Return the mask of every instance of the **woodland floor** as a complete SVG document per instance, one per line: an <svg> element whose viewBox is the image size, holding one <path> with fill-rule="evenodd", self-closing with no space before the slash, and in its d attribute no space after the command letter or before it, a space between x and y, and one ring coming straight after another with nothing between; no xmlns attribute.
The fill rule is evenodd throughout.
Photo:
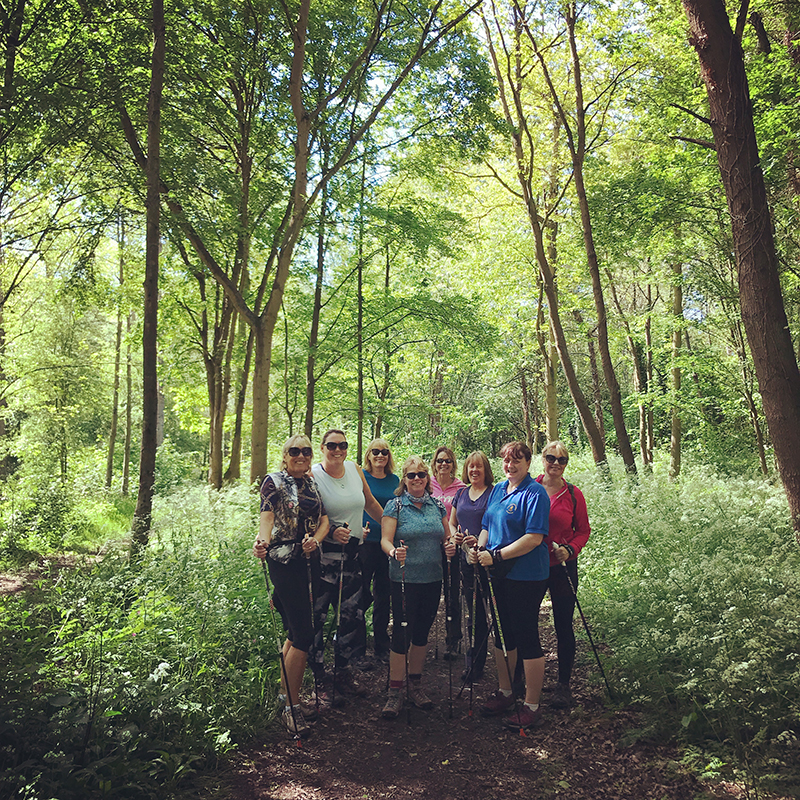
<svg viewBox="0 0 800 800"><path fill-rule="evenodd" d="M637 742L626 747L619 745L625 734L643 724L636 711L609 707L596 681L597 671L589 644L581 639L573 682L576 706L568 711L547 709L547 692L543 696L546 724L525 736L502 730L499 718L482 718L479 711L480 700L495 688L490 657L484 679L474 685L473 716L469 715L469 689L457 700L463 661L452 662L454 697L450 718L448 661L434 658L433 643L426 666L425 687L437 706L429 713L412 707L409 720L404 709L397 720L387 722L379 716L385 697L386 667L359 675L370 693L364 698L349 698L345 707L326 710L300 748L277 725L272 734L238 753L225 774L218 775L196 796L244 800L377 800L381 798L432 798L436 800L505 800L509 798L655 799L684 800L745 798L742 786L699 781L680 764L681 753L675 747ZM546 687L554 681L555 639L549 620L549 605L542 608L542 632L548 663ZM443 640L441 612L433 631Z"/></svg>
<svg viewBox="0 0 800 800"><path fill-rule="evenodd" d="M181 797L208 800L380 800L384 798L431 798L435 800L502 800L558 797L567 800L740 800L749 796L742 785L701 781L682 766L680 751L674 746L638 740L630 733L643 725L642 716L635 710L610 706L588 642L580 638L572 685L576 705L570 710L549 709L547 687L555 681L555 639L548 602L544 601L540 628L548 665L543 698L545 724L524 737L517 732L502 730L500 718L481 718L479 704L496 686L491 655L487 660L485 677L474 685L473 712L470 716L469 685L458 698L464 659L451 662L435 657L434 639L445 640L442 609L433 629L424 679L426 691L436 705L432 711L404 708L398 720L386 721L379 716L385 699L386 667L357 675L369 694L365 697L349 697L343 708L326 708L312 727L312 734L298 747L277 724L262 739L240 749L220 772L197 776ZM0 594L28 588L40 576L36 571L23 576L0 575ZM71 559L60 559L55 571L74 566ZM451 663L453 687L452 717L448 692ZM759 792L763 800L787 800Z"/></svg>

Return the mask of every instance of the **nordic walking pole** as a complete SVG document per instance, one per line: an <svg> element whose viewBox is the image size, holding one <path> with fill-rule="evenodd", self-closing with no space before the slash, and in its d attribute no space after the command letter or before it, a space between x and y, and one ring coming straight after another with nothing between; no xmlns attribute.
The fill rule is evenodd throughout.
<svg viewBox="0 0 800 800"><path fill-rule="evenodd" d="M500 621L500 617L491 576L486 567L490 598L490 609L493 625L499 637L511 688L512 696L514 695L513 682L513 675L511 671L504 637ZM521 724L520 712L519 705L515 696L514 702L520 726L519 730L520 736L526 737L524 729Z"/></svg>
<svg viewBox="0 0 800 800"><path fill-rule="evenodd" d="M493 631L493 626L490 621L490 614L487 605L487 600L482 591L481 596L481 605L483 610L484 618L487 622L487 629L486 633L481 641L480 646L476 650L485 649L487 645L489 637ZM468 674L462 679L462 684L456 697L456 700L460 698L469 681L471 676L468 670ZM475 574L474 581L480 586L479 580ZM477 594L475 594L475 602L477 605ZM481 565L475 564L476 568Z"/></svg>
<svg viewBox="0 0 800 800"><path fill-rule="evenodd" d="M402 619L401 626L404 630L405 670L406 696L407 720L407 724L410 724L410 699L409 676L409 644L405 589L405 558L401 566L401 579ZM404 541L400 540L401 547L405 548Z"/></svg>
<svg viewBox="0 0 800 800"><path fill-rule="evenodd" d="M473 716L474 675L474 664L476 652L474 646L474 627L475 613L477 601L477 572L476 565L473 565L473 575L472 598L469 610L468 630L469 642L469 659L468 674L470 686L469 699L469 717ZM469 535L468 530L465 530L465 537Z"/></svg>
<svg viewBox="0 0 800 800"><path fill-rule="evenodd" d="M311 622L311 628L313 633L315 627L314 600L312 571L311 560L311 553L306 553L306 560L310 608ZM314 681L315 705L317 713L319 713L320 704L319 697L318 680L316 671L312 669L312 673ZM306 538L310 537L310 534L306 533Z"/></svg>
<svg viewBox="0 0 800 800"><path fill-rule="evenodd" d="M334 637L334 658L333 681L331 706L335 708L336 695L337 673L340 648L339 641L339 629L341 617L341 609L343 590L343 578L346 542L343 542L342 546L339 576L338 600L337 604L336 625L336 631ZM349 527L346 523L342 527L347 528Z"/></svg>
<svg viewBox="0 0 800 800"><path fill-rule="evenodd" d="M448 556L446 560L447 569L446 574L445 601L446 623L446 641L449 641L451 636L452 618L450 598L450 585L452 570L452 559ZM449 717L451 720L453 716L452 699L452 666L453 658L448 658L449 684Z"/></svg>
<svg viewBox="0 0 800 800"><path fill-rule="evenodd" d="M285 662L285 657L283 651L283 647L278 638L280 660L286 691L286 695L289 705L294 731L293 738L297 743L297 747L302 747L302 741L300 733L298 731L295 707L291 693L288 674ZM272 621L273 633L277 630L274 607L266 562L266 557L261 559L263 572L267 591L270 601L270 606Z"/></svg>
<svg viewBox="0 0 800 800"><path fill-rule="evenodd" d="M614 700L614 694L611 689L605 673L596 647L587 621L581 607L577 594L576 587L573 582L565 561L560 563L564 569L576 603L579 613L592 648L600 671L608 691L610 700ZM561 546L554 541L551 546L554 551Z"/></svg>

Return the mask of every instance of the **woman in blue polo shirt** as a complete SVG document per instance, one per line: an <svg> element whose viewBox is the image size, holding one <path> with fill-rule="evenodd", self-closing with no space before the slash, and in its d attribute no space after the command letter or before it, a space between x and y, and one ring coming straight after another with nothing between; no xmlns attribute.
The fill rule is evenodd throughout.
<svg viewBox="0 0 800 800"><path fill-rule="evenodd" d="M511 681L518 656L522 659L526 684L526 695L522 709L511 714L504 720L504 726L512 729L537 727L543 722L539 703L545 668L544 653L540 644L538 626L539 609L546 590L549 571L549 556L546 543L548 533L550 505L546 490L529 475L532 453L524 442L510 442L500 450L506 480L496 485L491 493L483 519L483 529L478 540L471 536L464 540L470 546L477 545L486 549L469 551L469 561L488 569L499 613L499 621L508 659L507 665L499 640L494 643L499 687L480 708L483 715L490 716L512 710L515 704Z"/></svg>

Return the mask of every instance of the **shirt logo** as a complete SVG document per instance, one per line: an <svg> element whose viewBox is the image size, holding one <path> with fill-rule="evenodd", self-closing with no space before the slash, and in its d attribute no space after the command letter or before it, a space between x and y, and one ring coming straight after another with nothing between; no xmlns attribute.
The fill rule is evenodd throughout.
<svg viewBox="0 0 800 800"><path fill-rule="evenodd" d="M508 506L507 507L506 512L507 510L507 514L513 514L518 506L514 503L513 503Z"/></svg>

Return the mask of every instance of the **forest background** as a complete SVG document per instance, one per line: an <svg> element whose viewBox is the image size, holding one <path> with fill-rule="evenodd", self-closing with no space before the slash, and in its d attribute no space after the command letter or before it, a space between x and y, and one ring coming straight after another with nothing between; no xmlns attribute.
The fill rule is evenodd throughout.
<svg viewBox="0 0 800 800"><path fill-rule="evenodd" d="M52 561L60 552L87 553L133 529L132 561L112 548L100 564L3 602L5 719L0 730L8 786L25 797L109 792L119 782L175 786L201 764L207 767L270 720L263 701L275 692L274 636L253 625L248 612L265 609L257 571L241 576L258 509L249 487L277 463L286 436L343 427L359 464L372 436L386 436L399 459L447 444L461 457L479 447L493 458L504 441L564 439L573 454L572 475L588 495L594 536L586 557L585 601L611 650L608 657L620 695L654 711L659 721L646 735L680 736L701 773L737 773L749 787L797 787L796 759L800 730L800 574L792 527L800 502L785 455L798 431L796 402L783 427L769 424L769 397L751 337L741 278L751 249L742 239L706 90L684 10L676 3L487 3L155 2L151 9L121 2L15 0L2 6L0 137L0 556L7 567ZM794 369L800 349L797 149L800 5L790 0L732 7L729 28L745 69L782 305L761 314L786 332Z"/></svg>

